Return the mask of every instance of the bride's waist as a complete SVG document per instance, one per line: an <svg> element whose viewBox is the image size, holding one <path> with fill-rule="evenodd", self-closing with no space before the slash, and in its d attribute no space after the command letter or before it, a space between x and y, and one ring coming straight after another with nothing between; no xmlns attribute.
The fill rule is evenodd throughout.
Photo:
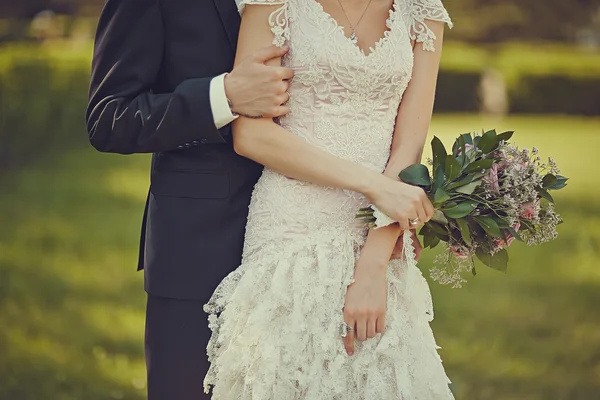
<svg viewBox="0 0 600 400"><path fill-rule="evenodd" d="M364 195L356 192L322 186L298 180L288 178L269 169L265 169L254 190L251 209L254 215L263 213L279 221L291 221L315 228L323 226L336 226L346 228L357 223L355 215L359 209L368 205L368 201Z"/></svg>

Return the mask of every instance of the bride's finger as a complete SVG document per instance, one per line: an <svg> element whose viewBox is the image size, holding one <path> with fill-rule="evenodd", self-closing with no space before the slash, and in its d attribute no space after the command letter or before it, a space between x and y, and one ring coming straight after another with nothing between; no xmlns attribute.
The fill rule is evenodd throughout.
<svg viewBox="0 0 600 400"><path fill-rule="evenodd" d="M367 336L367 321L366 317L362 318L359 318L356 322L356 337L359 341L363 341L366 340Z"/></svg>
<svg viewBox="0 0 600 400"><path fill-rule="evenodd" d="M347 331L346 335L343 339L344 346L348 355L351 356L354 354L355 334L355 330L354 323L348 325L353 327L353 329L349 331ZM347 320L346 323L348 323Z"/></svg>
<svg viewBox="0 0 600 400"><path fill-rule="evenodd" d="M376 325L377 319L375 318L371 318L367 323L367 338L374 338L376 335L377 334L376 329Z"/></svg>
<svg viewBox="0 0 600 400"><path fill-rule="evenodd" d="M384 331L385 325L385 316L381 316L381 317L377 319L376 326L376 331L377 333L381 333Z"/></svg>

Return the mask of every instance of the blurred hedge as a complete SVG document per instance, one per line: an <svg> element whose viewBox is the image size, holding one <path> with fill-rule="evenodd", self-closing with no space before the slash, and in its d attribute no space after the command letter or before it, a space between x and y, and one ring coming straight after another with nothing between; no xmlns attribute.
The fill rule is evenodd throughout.
<svg viewBox="0 0 600 400"><path fill-rule="evenodd" d="M0 168L5 169L28 162L33 159L59 152L64 148L86 143L84 114L87 100L87 90L89 82L89 52L78 54L65 51L48 50L35 45L35 47L17 47L3 48L0 53Z"/></svg>
<svg viewBox="0 0 600 400"><path fill-rule="evenodd" d="M484 47L474 47L459 43L448 42L445 46L441 69L438 80L438 89L436 101L436 111L441 112L467 111L476 112L480 110L479 83L484 69L495 69L504 77L510 113L547 114L600 115L600 54L576 49L571 46L511 43Z"/></svg>
<svg viewBox="0 0 600 400"><path fill-rule="evenodd" d="M72 44L51 45L0 47L0 168L5 169L71 146L87 144L84 115L87 98L91 46L87 43L75 49ZM479 87L482 71L491 67L499 71L505 78L511 113L600 115L600 54L587 53L565 46L538 46L518 44L508 44L487 48L449 42L445 46L438 84L436 112L478 112L480 107Z"/></svg>

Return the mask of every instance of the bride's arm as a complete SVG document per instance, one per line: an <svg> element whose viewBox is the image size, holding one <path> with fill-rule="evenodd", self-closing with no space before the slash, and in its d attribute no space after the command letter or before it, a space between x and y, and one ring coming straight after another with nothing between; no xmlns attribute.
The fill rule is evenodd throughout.
<svg viewBox="0 0 600 400"><path fill-rule="evenodd" d="M430 209L430 204L423 191L396 181L360 165L334 156L312 145L303 139L282 128L269 118L256 119L240 117L233 124L233 139L235 151L240 154L289 177L326 186L347 189L363 193L384 212L402 223L403 227L408 227L408 219L418 215L424 220L430 217L424 208ZM236 58L236 64L248 57L256 50L270 44L274 39L268 22L269 16L281 6L257 5L247 5L243 15ZM281 65L281 60L275 59L268 62L274 65Z"/></svg>
<svg viewBox="0 0 600 400"><path fill-rule="evenodd" d="M435 45L435 51L425 51L421 45L415 46L413 75L399 108L392 145L391 154L384 174L394 179L398 179L398 173L410 165L420 162L432 115L438 73L439 69L444 29L444 23L435 21L427 21L427 24L436 36ZM385 271L398 237L403 232L397 224L391 226L370 230L361 256L370 262L364 263L358 262L357 269L365 268L370 270L374 267Z"/></svg>

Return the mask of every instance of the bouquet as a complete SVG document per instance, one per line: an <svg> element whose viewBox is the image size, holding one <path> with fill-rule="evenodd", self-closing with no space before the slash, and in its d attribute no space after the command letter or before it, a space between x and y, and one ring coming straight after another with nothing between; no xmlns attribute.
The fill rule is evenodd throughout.
<svg viewBox="0 0 600 400"><path fill-rule="evenodd" d="M535 147L530 151L526 149L521 150L508 142L513 135L512 131L497 134L494 129L478 135L466 134L457 137L450 154L436 136L431 142L433 159L428 160L432 175L426 165L414 164L403 170L399 175L403 182L423 188L434 205L435 215L420 230L425 248L433 248L443 242L448 249L436 258L431 274L432 278L441 283L460 287L464 281L463 272L476 274L474 256L490 268L506 272L508 261L508 249L514 240L522 241L529 245L541 244L557 237L556 226L563 221L556 212L550 191L562 189L566 186L567 178L562 176L554 160L549 158L547 163L543 163ZM373 208L362 209L358 217L372 224L376 223Z"/></svg>

